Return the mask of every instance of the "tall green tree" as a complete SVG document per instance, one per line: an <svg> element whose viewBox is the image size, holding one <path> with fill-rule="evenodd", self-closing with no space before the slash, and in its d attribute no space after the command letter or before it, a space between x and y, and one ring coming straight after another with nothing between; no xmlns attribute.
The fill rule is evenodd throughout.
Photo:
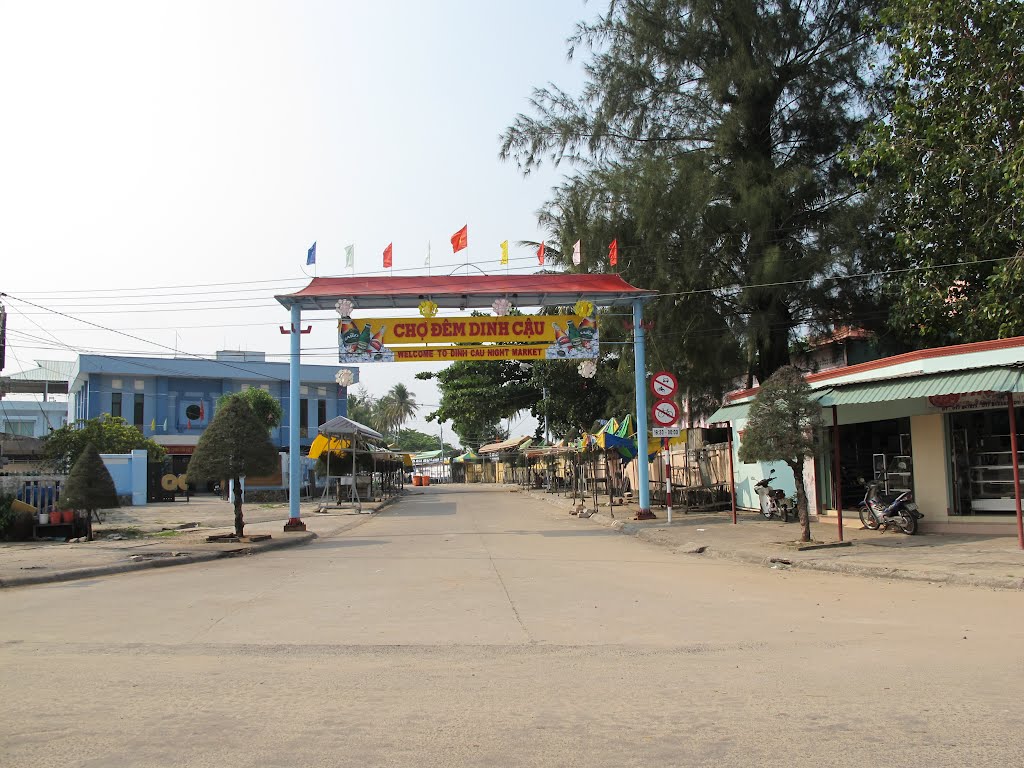
<svg viewBox="0 0 1024 768"><path fill-rule="evenodd" d="M254 412L243 397L230 397L222 408L218 408L212 421L200 438L187 467L189 482L193 484L211 480L227 479L232 483L234 502L234 522L236 535L242 537L244 528L241 477L248 475L262 475L271 473L279 467L278 452L270 441L268 427Z"/></svg>
<svg viewBox="0 0 1024 768"><path fill-rule="evenodd" d="M257 419L267 427L268 431L279 427L283 418L283 410L280 402L268 392L258 387L249 387L238 392L225 393L218 398L216 405L215 414L233 398L239 398L245 401Z"/></svg>
<svg viewBox="0 0 1024 768"><path fill-rule="evenodd" d="M500 422L527 408L538 399L536 389L529 386L529 368L516 360L486 361L459 361L438 372L421 372L416 374L417 379L435 379L441 395L441 405L427 416L427 421L450 421L463 446L476 449L485 444L503 439L507 436Z"/></svg>
<svg viewBox="0 0 1024 768"><path fill-rule="evenodd" d="M361 385L356 391L349 391L347 398L347 417L359 423L381 431L378 421L378 401Z"/></svg>
<svg viewBox="0 0 1024 768"><path fill-rule="evenodd" d="M820 406L810 398L811 389L798 369L792 366L786 366L776 371L760 388L750 408L748 420L739 446L739 457L741 462L784 461L793 472L796 489L797 507L802 530L802 542L811 541L807 497L803 473L805 462L819 451L817 436L821 425Z"/></svg>
<svg viewBox="0 0 1024 768"><path fill-rule="evenodd" d="M875 28L890 55L874 97L875 119L862 136L852 165L885 200L882 226L893 234L894 266L904 270L883 285L894 329L920 344L931 345L1023 334L1024 310L1017 301L1007 300L1024 292L1021 231L1024 220L1024 127L1021 89L1024 78L1024 11L1019 0L889 0Z"/></svg>
<svg viewBox="0 0 1024 768"><path fill-rule="evenodd" d="M66 482L62 488L59 503L62 508L84 510L91 516L98 509L117 508L119 504L115 484L100 455L99 451L93 443L88 442L72 467Z"/></svg>
<svg viewBox="0 0 1024 768"><path fill-rule="evenodd" d="M123 419L105 414L99 417L66 425L49 433L44 439L43 459L59 473L67 473L82 454L86 446L92 442L98 453L119 454L128 453L133 450L146 450L148 463L161 462L167 452L152 440L145 437L140 430Z"/></svg>
<svg viewBox="0 0 1024 768"><path fill-rule="evenodd" d="M597 377L590 379L582 378L577 371L579 361L460 361L437 373L427 372L417 374L418 378L435 378L442 398L440 407L428 416L428 420L451 421L463 445L474 448L509 437L500 422L527 411L538 421L538 435L546 417L552 434L556 437L572 436L590 427L596 419L607 417L612 398L610 384L616 376L615 368L599 364Z"/></svg>
<svg viewBox="0 0 1024 768"><path fill-rule="evenodd" d="M417 430L403 428L398 431L393 440L389 445L390 449L407 452L428 452L442 449L440 438ZM461 452L455 447L445 441L444 446L445 455L455 455Z"/></svg>
<svg viewBox="0 0 1024 768"><path fill-rule="evenodd" d="M762 381L788 361L791 333L801 324L835 320L836 300L822 279L859 267L850 239L835 237L837 228L865 203L838 154L859 132L867 58L873 45L860 20L877 5L871 0L615 0L594 22L580 24L569 49L592 51L585 65L587 80L578 97L551 85L533 92L533 115L520 114L502 138L501 155L515 160L526 174L546 161L571 164L575 171L556 191L540 218L555 240L564 244L582 238L587 271L613 270L606 257L609 241L618 239L620 260L616 270L636 285L659 288L664 294L649 306L648 316L658 319L651 335L665 362L690 383L693 396L718 395L737 373Z"/></svg>

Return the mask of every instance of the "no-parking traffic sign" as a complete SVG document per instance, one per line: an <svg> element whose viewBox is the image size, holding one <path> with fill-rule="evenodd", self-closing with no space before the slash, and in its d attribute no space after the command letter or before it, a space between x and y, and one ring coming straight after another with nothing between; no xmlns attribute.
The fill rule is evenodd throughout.
<svg viewBox="0 0 1024 768"><path fill-rule="evenodd" d="M670 398L675 394L678 389L678 381L673 373L666 371L662 371L656 373L652 376L650 386L654 395L660 399Z"/></svg>

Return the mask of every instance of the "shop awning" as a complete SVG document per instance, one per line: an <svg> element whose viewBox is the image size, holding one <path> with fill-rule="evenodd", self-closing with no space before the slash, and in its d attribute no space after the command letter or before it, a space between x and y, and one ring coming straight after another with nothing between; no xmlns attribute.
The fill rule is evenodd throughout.
<svg viewBox="0 0 1024 768"><path fill-rule="evenodd" d="M481 447L478 452L479 454L494 453L517 450L521 445L530 440L530 436L523 436L499 442L490 444Z"/></svg>
<svg viewBox="0 0 1024 768"><path fill-rule="evenodd" d="M894 379L860 384L836 385L818 395L819 403L824 407L897 401L952 394L965 394L977 392L1024 392L1024 369L1017 366L1000 366Z"/></svg>
<svg viewBox="0 0 1024 768"><path fill-rule="evenodd" d="M738 418L746 418L748 412L752 401L739 404L722 406L707 419L708 424L724 422L731 422Z"/></svg>
<svg viewBox="0 0 1024 768"><path fill-rule="evenodd" d="M412 459L416 461L433 461L442 458L442 451L439 449L437 450L418 452L412 455Z"/></svg>
<svg viewBox="0 0 1024 768"><path fill-rule="evenodd" d="M349 451L351 444L350 440L345 440L335 437L328 437L322 434L318 434L311 444L308 454L309 459L318 459L325 451L329 451L334 454L340 456Z"/></svg>

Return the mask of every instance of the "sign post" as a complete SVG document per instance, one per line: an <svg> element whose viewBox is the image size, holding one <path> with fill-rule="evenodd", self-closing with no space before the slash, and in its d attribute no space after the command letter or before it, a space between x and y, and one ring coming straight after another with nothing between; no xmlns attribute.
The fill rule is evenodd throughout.
<svg viewBox="0 0 1024 768"><path fill-rule="evenodd" d="M652 419L658 426L651 431L655 437L662 437L665 467L666 500L667 522L671 525L673 517L671 474L672 467L669 438L679 436L679 428L671 426L679 419L679 408L672 399L678 388L678 380L671 372L661 371L653 375L651 381L651 390L659 399L652 408Z"/></svg>

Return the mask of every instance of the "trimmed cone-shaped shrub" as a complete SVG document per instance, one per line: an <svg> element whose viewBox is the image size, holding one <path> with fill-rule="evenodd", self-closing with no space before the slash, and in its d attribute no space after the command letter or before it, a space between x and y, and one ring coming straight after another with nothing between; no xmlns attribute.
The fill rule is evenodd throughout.
<svg viewBox="0 0 1024 768"><path fill-rule="evenodd" d="M89 442L73 466L60 496L59 503L61 507L70 509L87 510L90 515L97 509L115 508L119 506L115 484L100 455L94 444Z"/></svg>

